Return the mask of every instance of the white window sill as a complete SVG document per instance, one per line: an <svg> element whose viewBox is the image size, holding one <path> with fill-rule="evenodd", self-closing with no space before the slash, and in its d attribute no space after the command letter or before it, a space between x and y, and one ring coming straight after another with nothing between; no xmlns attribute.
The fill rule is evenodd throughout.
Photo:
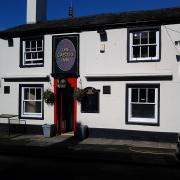
<svg viewBox="0 0 180 180"><path fill-rule="evenodd" d="M149 124L147 123L152 124L157 124L158 122L159 121L155 118L130 118L128 121L128 123L146 123Z"/></svg>

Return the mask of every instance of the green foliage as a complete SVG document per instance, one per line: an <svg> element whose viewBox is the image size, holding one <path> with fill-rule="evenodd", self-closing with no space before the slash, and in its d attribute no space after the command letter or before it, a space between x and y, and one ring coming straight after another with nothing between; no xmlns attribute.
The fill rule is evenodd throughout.
<svg viewBox="0 0 180 180"><path fill-rule="evenodd" d="M43 97L45 102L46 103L50 105L53 105L55 101L55 97L53 92L49 89L48 89L43 93Z"/></svg>
<svg viewBox="0 0 180 180"><path fill-rule="evenodd" d="M77 101L81 102L81 101L84 96L84 90L79 88L77 88L74 92L73 96L75 97Z"/></svg>

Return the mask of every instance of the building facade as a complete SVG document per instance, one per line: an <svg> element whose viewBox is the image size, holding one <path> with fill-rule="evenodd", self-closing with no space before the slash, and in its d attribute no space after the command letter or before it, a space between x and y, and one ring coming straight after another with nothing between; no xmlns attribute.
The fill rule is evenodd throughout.
<svg viewBox="0 0 180 180"><path fill-rule="evenodd" d="M0 32L0 97L1 101L0 106L0 114L18 114L20 119L25 119L30 133L35 132L42 132L42 124L54 124L55 129L55 133L60 134L66 132L72 131L76 132L77 123L89 126L89 136L119 138L137 138L170 141L178 141L180 130L180 116L179 112L180 102L180 67L179 62L180 58L180 7L175 8L146 11L110 14L99 15L51 21L45 20L45 12L42 8L47 6L41 4L41 11L38 16L42 16L43 18L32 16L35 12L39 11L38 4L46 2L37 0L36 5L28 4L28 9L35 5L34 11L28 11L27 24ZM43 99L43 94L48 88L55 94L55 103L51 106L45 103ZM74 96L74 93L77 89L81 91L83 97L79 103ZM1 119L1 124L5 123L5 120Z"/></svg>

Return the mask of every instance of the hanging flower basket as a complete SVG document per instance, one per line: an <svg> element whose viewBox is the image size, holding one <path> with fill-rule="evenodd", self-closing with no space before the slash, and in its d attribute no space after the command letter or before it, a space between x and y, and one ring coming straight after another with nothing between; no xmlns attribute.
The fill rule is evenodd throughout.
<svg viewBox="0 0 180 180"><path fill-rule="evenodd" d="M79 88L77 88L74 92L73 96L75 97L77 101L81 102L84 96L84 90Z"/></svg>
<svg viewBox="0 0 180 180"><path fill-rule="evenodd" d="M55 97L53 92L49 89L48 88L45 92L44 90L43 96L45 103L47 103L49 105L53 105L55 101Z"/></svg>

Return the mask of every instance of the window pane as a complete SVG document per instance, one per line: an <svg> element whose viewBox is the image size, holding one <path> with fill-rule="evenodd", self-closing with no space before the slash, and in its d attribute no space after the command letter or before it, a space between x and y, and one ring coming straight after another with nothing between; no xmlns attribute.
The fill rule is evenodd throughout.
<svg viewBox="0 0 180 180"><path fill-rule="evenodd" d="M148 44L148 32L142 32L141 35L141 44Z"/></svg>
<svg viewBox="0 0 180 180"><path fill-rule="evenodd" d="M31 101L27 101L25 102L24 103L24 108L25 106L24 110L25 108L25 113L41 113L41 102Z"/></svg>
<svg viewBox="0 0 180 180"><path fill-rule="evenodd" d="M26 61L25 64L27 65L31 65L32 63L32 61Z"/></svg>
<svg viewBox="0 0 180 180"><path fill-rule="evenodd" d="M156 57L156 46L149 46L149 57Z"/></svg>
<svg viewBox="0 0 180 180"><path fill-rule="evenodd" d="M25 49L26 51L30 51L30 41L26 41L25 44Z"/></svg>
<svg viewBox="0 0 180 180"><path fill-rule="evenodd" d="M42 48L42 40L37 40L37 47Z"/></svg>
<svg viewBox="0 0 180 180"><path fill-rule="evenodd" d="M155 118L155 105L153 104L132 104L132 109L131 116L135 118Z"/></svg>
<svg viewBox="0 0 180 180"><path fill-rule="evenodd" d="M131 102L138 102L138 89L132 89L131 98Z"/></svg>
<svg viewBox="0 0 180 180"><path fill-rule="evenodd" d="M31 59L31 53L26 53L26 59Z"/></svg>
<svg viewBox="0 0 180 180"><path fill-rule="evenodd" d="M43 52L38 52L38 59L42 59L43 57Z"/></svg>
<svg viewBox="0 0 180 180"><path fill-rule="evenodd" d="M43 49L43 41L41 40L37 40L37 51L42 51Z"/></svg>
<svg viewBox="0 0 180 180"><path fill-rule="evenodd" d="M149 32L149 44L155 44L156 42L156 31L153 31Z"/></svg>
<svg viewBox="0 0 180 180"><path fill-rule="evenodd" d="M37 54L38 53L34 52L32 54L32 59L37 59Z"/></svg>
<svg viewBox="0 0 180 180"><path fill-rule="evenodd" d="M148 57L148 46L142 46L141 49L141 57Z"/></svg>
<svg viewBox="0 0 180 180"><path fill-rule="evenodd" d="M35 112L37 113L41 113L41 102L36 102L35 105Z"/></svg>
<svg viewBox="0 0 180 180"><path fill-rule="evenodd" d="M150 103L154 103L155 101L155 89L148 89L148 102Z"/></svg>
<svg viewBox="0 0 180 180"><path fill-rule="evenodd" d="M140 56L140 47L135 47L137 46L133 47L133 58L139 58Z"/></svg>
<svg viewBox="0 0 180 180"><path fill-rule="evenodd" d="M140 89L140 95L139 102L146 102L146 89Z"/></svg>
<svg viewBox="0 0 180 180"><path fill-rule="evenodd" d="M35 64L43 64L43 61L41 60L37 60L32 62Z"/></svg>
<svg viewBox="0 0 180 180"><path fill-rule="evenodd" d="M138 32L134 33L133 34L133 45L137 45L140 44L140 33Z"/></svg>
<svg viewBox="0 0 180 180"><path fill-rule="evenodd" d="M35 100L35 90L36 89L32 88L30 90L30 100Z"/></svg>
<svg viewBox="0 0 180 180"><path fill-rule="evenodd" d="M31 41L31 49L32 51L36 51L36 41Z"/></svg>
<svg viewBox="0 0 180 180"><path fill-rule="evenodd" d="M29 100L29 88L25 88L24 91L24 100Z"/></svg>
<svg viewBox="0 0 180 180"><path fill-rule="evenodd" d="M42 89L38 88L36 90L36 100L41 100L41 90Z"/></svg>

